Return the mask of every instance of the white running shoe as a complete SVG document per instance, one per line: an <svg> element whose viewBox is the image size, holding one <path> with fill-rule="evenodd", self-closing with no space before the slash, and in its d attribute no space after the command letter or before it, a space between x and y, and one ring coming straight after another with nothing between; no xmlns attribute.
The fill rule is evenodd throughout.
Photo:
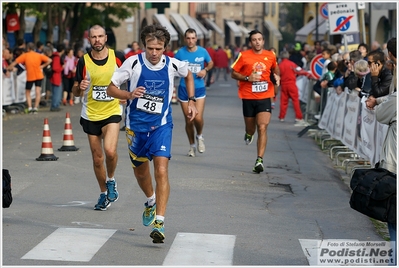
<svg viewBox="0 0 399 268"><path fill-rule="evenodd" d="M187 155L190 157L195 157L195 149L196 151L195 147L190 147L189 151Z"/></svg>
<svg viewBox="0 0 399 268"><path fill-rule="evenodd" d="M205 149L204 138L200 137L202 138L198 138L197 136L197 148L199 153L201 153L205 152Z"/></svg>

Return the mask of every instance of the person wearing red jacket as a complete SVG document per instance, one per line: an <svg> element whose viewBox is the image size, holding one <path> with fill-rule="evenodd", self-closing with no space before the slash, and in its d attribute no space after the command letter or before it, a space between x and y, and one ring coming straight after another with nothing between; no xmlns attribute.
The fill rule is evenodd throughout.
<svg viewBox="0 0 399 268"><path fill-rule="evenodd" d="M142 53L142 50L141 50L138 42L137 41L133 41L132 43L132 47L131 49L125 56L126 59L130 57L131 56Z"/></svg>
<svg viewBox="0 0 399 268"><path fill-rule="evenodd" d="M206 78L206 89L209 89L211 84L213 83L212 79L213 75L213 68L209 70L207 75ZM207 43L206 49L212 60L213 61L215 61L215 51L210 43ZM207 66L206 64L205 67Z"/></svg>
<svg viewBox="0 0 399 268"><path fill-rule="evenodd" d="M300 106L299 97L299 92L298 88L296 84L296 79L298 75L307 75L308 73L302 71L302 68L298 67L297 64L290 60L289 59L289 51L282 51L280 54L281 62L279 63L280 73L280 112L278 117L281 122L283 122L287 111L289 100L290 99L292 100L293 106L295 112L295 116L296 126L305 126L306 123L303 118ZM308 77L311 76L310 72Z"/></svg>
<svg viewBox="0 0 399 268"><path fill-rule="evenodd" d="M218 81L219 77L220 71L224 70L224 78L226 82L227 80L227 73L229 72L228 67L229 69L229 59L227 54L225 50L220 46L219 46L215 53L215 61L216 73L216 77L215 81Z"/></svg>
<svg viewBox="0 0 399 268"><path fill-rule="evenodd" d="M51 94L51 104L50 111L56 112L61 110L60 106L62 98L63 89L62 88L62 76L63 66L61 62L61 56L65 51L65 47L62 43L57 46L57 51L52 54L52 67L53 73L50 79L52 91Z"/></svg>

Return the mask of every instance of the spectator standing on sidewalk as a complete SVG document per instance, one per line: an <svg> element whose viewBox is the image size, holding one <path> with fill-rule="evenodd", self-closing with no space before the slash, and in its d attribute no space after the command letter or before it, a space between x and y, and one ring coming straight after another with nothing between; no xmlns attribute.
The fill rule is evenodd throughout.
<svg viewBox="0 0 399 268"><path fill-rule="evenodd" d="M63 81L63 104L69 103L70 107L74 105L74 97L72 92L72 88L74 83L76 71L76 60L75 58L73 49L69 48L66 48L65 53L61 53L61 55L64 55L63 60L63 77L62 75ZM65 48L65 44L59 44L64 46L64 48Z"/></svg>
<svg viewBox="0 0 399 268"><path fill-rule="evenodd" d="M371 88L370 95L376 98L383 96L388 95L392 92L391 85L393 74L392 76L392 71L387 68L385 62L385 54L381 51L376 50L370 52L367 57L368 63L370 69L371 79Z"/></svg>
<svg viewBox="0 0 399 268"><path fill-rule="evenodd" d="M238 95L242 102L243 113L245 125L245 133L244 140L248 146L253 140L256 129L258 133L257 150L257 158L252 172L260 173L264 170L263 161L263 157L266 149L267 141L267 128L271 119L271 101L275 94L275 88L270 78L270 74L273 73L276 80L276 86L280 86L280 73L275 54L268 50L264 49L264 35L258 30L254 30L249 33L249 41L252 49L241 52L232 66L232 78L240 81Z"/></svg>
<svg viewBox="0 0 399 268"><path fill-rule="evenodd" d="M213 76L214 72L214 69L216 68L211 68L208 72L207 76L206 77L206 88L207 90L210 89L210 86L214 81L211 80L215 78ZM212 60L215 64L215 49L213 49L212 45L208 41L206 48L206 49Z"/></svg>
<svg viewBox="0 0 399 268"><path fill-rule="evenodd" d="M214 60L215 65L216 75L215 81L218 81L220 73L223 72L224 80L227 81L227 74L229 71L229 60L228 55L226 52L226 50L222 49L220 45L217 50L215 52Z"/></svg>
<svg viewBox="0 0 399 268"><path fill-rule="evenodd" d="M183 47L175 54L175 58L182 61L188 62L188 69L193 73L195 91L195 95L187 95L187 88L185 79L181 79L178 89L178 96L185 119L185 128L190 146L188 156L195 157L196 153L196 147L195 140L196 138L198 152L201 153L205 152L205 146L203 134L204 120L203 116L205 107L206 89L204 80L209 70L213 68L213 62L209 54L205 48L197 45L197 34L195 30L190 28L185 31L185 40L186 46ZM188 106L190 101L196 102L196 107L198 111L198 115L192 121L189 117L188 112L189 111ZM207 67L204 66L206 62Z"/></svg>
<svg viewBox="0 0 399 268"><path fill-rule="evenodd" d="M289 99L291 99L295 113L295 119L296 123L295 126L307 126L308 124L303 120L303 116L301 110L299 99L299 91L296 84L296 79L298 75L298 71L302 70L298 65L289 59L289 51L281 51L280 56L281 62L279 63L280 75L280 112L278 118L282 123L285 119L286 114L288 107ZM312 76L308 72L303 72L303 74L309 74L308 77Z"/></svg>
<svg viewBox="0 0 399 268"><path fill-rule="evenodd" d="M397 47L396 36L387 42L387 46L389 58L394 62L395 66L394 74L391 85L393 89L390 95L381 97L379 98L369 97L366 102L366 106L370 109L375 109L376 120L382 124L385 124L389 126L387 132L380 155L379 167L384 168L397 175L397 90L396 92L397 86L397 66ZM391 243L391 247L394 253L394 266L397 262L396 250L397 248L397 239L396 235L397 231L397 224L395 223L387 222Z"/></svg>
<svg viewBox="0 0 399 268"><path fill-rule="evenodd" d="M63 66L61 60L61 56L64 52L65 48L63 44L59 44L57 47L57 51L52 53L52 75L50 79L51 87L51 104L50 111L56 112L61 110L59 106L60 106L61 103L63 90L62 79Z"/></svg>
<svg viewBox="0 0 399 268"><path fill-rule="evenodd" d="M174 86L174 76L184 77L187 92L186 96L194 96L194 86L193 77L188 67L189 63L162 55L170 39L170 34L164 27L158 24L145 26L140 34L141 40L144 45L144 53L129 57L121 67L113 75L107 90L108 94L116 98L127 99L126 120L126 136L130 158L135 176L140 187L147 198L142 218L144 227L154 224L150 236L154 243L163 243L165 236L165 214L170 192L170 187L168 175L168 165L171 155L172 131L173 127L171 103ZM194 102L195 99L189 99L185 113L191 121L195 119L197 112ZM150 163L154 159L154 174L156 186L154 191L150 169ZM119 89L127 80L130 84L127 91Z"/></svg>
<svg viewBox="0 0 399 268"><path fill-rule="evenodd" d="M106 90L110 80L115 70L124 62L125 58L123 53L106 47L107 37L106 32L104 28L98 25L93 25L88 32L88 39L92 49L80 59L77 66L76 79L72 91L75 96L81 96L82 92L84 94L81 113L80 123L84 131L87 135L91 151L94 171L100 190L100 196L97 203L94 207L95 210L105 210L110 206L111 202L117 201L119 194L117 190L117 184L114 177L118 159L117 151L119 132L119 123L121 120L122 109L119 100L107 95Z"/></svg>
<svg viewBox="0 0 399 268"><path fill-rule="evenodd" d="M137 41L133 41L132 43L132 47L131 49L125 56L126 59L130 57L131 56L141 53L142 53L142 50L141 50L138 42Z"/></svg>
<svg viewBox="0 0 399 268"><path fill-rule="evenodd" d="M10 72L18 64L25 64L27 78L26 81L26 99L28 107L28 112L32 114L37 114L40 102L41 96L41 89L43 78L44 78L43 69L52 62L51 58L39 53L35 52L35 44L31 42L27 44L27 52L22 54L11 63L7 68ZM35 89L35 93L36 93L34 106L32 106L31 90L34 85Z"/></svg>

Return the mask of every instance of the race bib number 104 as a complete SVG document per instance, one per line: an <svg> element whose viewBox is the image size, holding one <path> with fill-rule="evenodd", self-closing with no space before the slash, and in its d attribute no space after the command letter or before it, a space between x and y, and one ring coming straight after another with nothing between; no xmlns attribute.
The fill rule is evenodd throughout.
<svg viewBox="0 0 399 268"><path fill-rule="evenodd" d="M252 92L257 93L264 92L268 90L268 83L264 81L262 82L253 82L252 85Z"/></svg>
<svg viewBox="0 0 399 268"><path fill-rule="evenodd" d="M114 98L107 95L106 92L107 86L93 86L92 94L92 98L97 101L110 101L114 100Z"/></svg>

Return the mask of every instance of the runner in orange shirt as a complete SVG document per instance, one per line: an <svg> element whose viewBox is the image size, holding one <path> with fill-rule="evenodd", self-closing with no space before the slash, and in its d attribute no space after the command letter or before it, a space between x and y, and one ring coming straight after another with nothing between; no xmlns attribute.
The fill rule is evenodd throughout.
<svg viewBox="0 0 399 268"><path fill-rule="evenodd" d="M273 73L276 80L276 86L280 85L280 71L277 63L275 53L264 49L264 35L258 30L254 30L249 33L249 39L252 49L241 52L236 60L232 65L232 73L231 77L239 81L238 97L242 100L243 113L245 125L245 134L244 139L247 145L252 143L254 134L257 128L258 133L257 148L257 158L252 172L260 173L264 170L263 161L263 157L266 149L267 139L267 128L270 122L271 116L271 101L275 94L275 88L270 78L270 74Z"/></svg>
<svg viewBox="0 0 399 268"><path fill-rule="evenodd" d="M22 54L16 58L14 62L9 65L7 69L12 70L18 63L25 64L27 77L26 84L26 99L29 113L36 114L38 109L41 97L41 87L44 76L43 72L43 68L52 63L52 59L42 54L35 52L35 44L31 42L27 44L27 52ZM32 107L31 91L33 85L35 85L36 98L35 99L35 105L36 106Z"/></svg>

